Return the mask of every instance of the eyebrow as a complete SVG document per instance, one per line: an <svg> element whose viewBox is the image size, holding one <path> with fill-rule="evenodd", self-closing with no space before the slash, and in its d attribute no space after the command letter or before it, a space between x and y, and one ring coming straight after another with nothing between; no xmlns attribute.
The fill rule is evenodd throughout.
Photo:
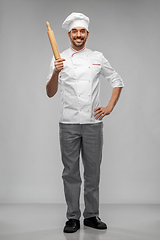
<svg viewBox="0 0 160 240"><path fill-rule="evenodd" d="M81 30L85 30L87 29L84 28L80 29L81 32ZM75 28L71 29L74 30L79 31Z"/></svg>

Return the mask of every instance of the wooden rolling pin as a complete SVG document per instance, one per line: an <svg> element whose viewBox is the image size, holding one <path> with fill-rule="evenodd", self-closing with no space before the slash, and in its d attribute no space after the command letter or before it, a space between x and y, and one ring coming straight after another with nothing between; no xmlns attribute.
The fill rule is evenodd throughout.
<svg viewBox="0 0 160 240"><path fill-rule="evenodd" d="M56 41L53 31L51 30L49 22L46 22L46 25L48 29L48 35L50 42L53 52L54 56L56 60L61 58L60 55Z"/></svg>

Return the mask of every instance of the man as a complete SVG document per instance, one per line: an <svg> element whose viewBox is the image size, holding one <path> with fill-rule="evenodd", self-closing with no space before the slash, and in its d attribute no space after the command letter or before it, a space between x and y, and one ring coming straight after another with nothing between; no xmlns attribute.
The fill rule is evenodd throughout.
<svg viewBox="0 0 160 240"><path fill-rule="evenodd" d="M62 160L64 167L62 176L64 185L64 189L67 206L67 215L68 220L64 228L64 232L70 233L75 232L80 228L80 220L81 212L79 207L79 203L81 180L79 168L79 157L81 152L84 169L84 195L85 209L83 214L84 218L84 225L97 229L106 229L107 225L99 219L99 189L100 167L102 156L103 134L103 124L102 119L111 113L120 95L123 84L122 80L115 70L111 67L109 63L102 53L88 49L85 46L89 33L88 27L90 19L81 13L72 13L67 17L62 26L63 28L67 29L71 44L70 48L61 53L61 59L56 60L52 59L48 81L46 85L46 89L48 97L52 97L56 94L59 84L61 93L60 125L60 141ZM101 74L108 80L113 88L111 99L106 107L101 107L99 97L100 84L99 77Z"/></svg>

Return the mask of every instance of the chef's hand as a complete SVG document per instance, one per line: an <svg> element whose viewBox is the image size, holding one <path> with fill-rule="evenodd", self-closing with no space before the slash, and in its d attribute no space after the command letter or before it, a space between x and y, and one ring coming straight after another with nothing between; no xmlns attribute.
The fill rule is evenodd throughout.
<svg viewBox="0 0 160 240"><path fill-rule="evenodd" d="M64 58L60 58L60 59L55 60L54 64L55 66L55 70L56 72L60 72L63 68L64 66L63 65L63 61L65 61L65 59Z"/></svg>
<svg viewBox="0 0 160 240"><path fill-rule="evenodd" d="M94 115L96 119L102 120L104 116L109 115L111 112L113 108L108 105L107 107L99 107L94 110L95 114Z"/></svg>

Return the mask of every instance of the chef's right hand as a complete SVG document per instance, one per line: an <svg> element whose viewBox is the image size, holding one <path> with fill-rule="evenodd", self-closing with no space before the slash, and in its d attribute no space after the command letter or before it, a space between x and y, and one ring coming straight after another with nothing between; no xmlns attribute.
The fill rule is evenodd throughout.
<svg viewBox="0 0 160 240"><path fill-rule="evenodd" d="M65 61L65 59L64 58L60 58L60 59L55 60L54 64L55 66L55 70L56 72L60 72L63 68L64 66L63 65L63 61Z"/></svg>

